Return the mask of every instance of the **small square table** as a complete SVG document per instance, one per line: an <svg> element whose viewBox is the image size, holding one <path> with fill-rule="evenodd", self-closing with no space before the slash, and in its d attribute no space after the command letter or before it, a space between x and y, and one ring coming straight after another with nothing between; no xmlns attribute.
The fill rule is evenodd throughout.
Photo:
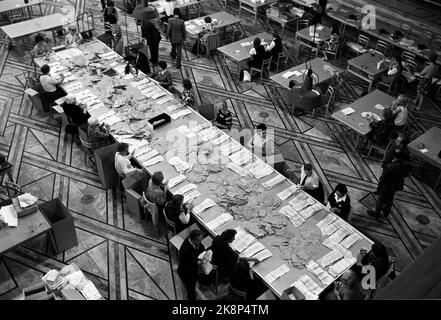
<svg viewBox="0 0 441 320"><path fill-rule="evenodd" d="M371 51L352 59L348 61L347 71L352 74L361 79L369 83L368 92L370 92L372 88L373 82L385 72L388 70L388 63L383 63L380 68L376 68L378 63L386 57L378 52Z"/></svg>

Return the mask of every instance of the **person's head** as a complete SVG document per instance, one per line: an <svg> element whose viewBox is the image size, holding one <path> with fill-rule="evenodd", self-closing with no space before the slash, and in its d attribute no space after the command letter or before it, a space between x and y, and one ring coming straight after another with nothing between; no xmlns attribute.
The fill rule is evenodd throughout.
<svg viewBox="0 0 441 320"><path fill-rule="evenodd" d="M228 106L226 101L223 101L222 105L220 110L224 113L227 113L228 111Z"/></svg>
<svg viewBox="0 0 441 320"><path fill-rule="evenodd" d="M178 8L174 8L173 13L174 16L180 16L180 9Z"/></svg>
<svg viewBox="0 0 441 320"><path fill-rule="evenodd" d="M99 125L99 121L97 117L90 117L88 120L88 125L91 126L95 126Z"/></svg>
<svg viewBox="0 0 441 320"><path fill-rule="evenodd" d="M72 35L76 33L76 27L74 26L70 26L69 29L69 31Z"/></svg>
<svg viewBox="0 0 441 320"><path fill-rule="evenodd" d="M274 39L279 38L279 34L275 31L274 32L273 30L272 35Z"/></svg>
<svg viewBox="0 0 441 320"><path fill-rule="evenodd" d="M264 124L262 123L258 125L257 124L256 129L261 131L262 131L262 132L267 130L267 126Z"/></svg>
<svg viewBox="0 0 441 320"><path fill-rule="evenodd" d="M46 75L50 73L50 66L46 64L41 67L41 71L43 75Z"/></svg>
<svg viewBox="0 0 441 320"><path fill-rule="evenodd" d="M337 193L338 198L340 198L344 197L347 193L348 191L346 185L340 183L338 184L337 185L335 189L336 195Z"/></svg>
<svg viewBox="0 0 441 320"><path fill-rule="evenodd" d="M154 172L151 179L153 184L159 186L163 183L164 177L163 173L161 171L157 171L155 172Z"/></svg>
<svg viewBox="0 0 441 320"><path fill-rule="evenodd" d="M391 161L399 161L403 159L403 155L402 154L401 149L398 148L394 150L393 155L393 160Z"/></svg>
<svg viewBox="0 0 441 320"><path fill-rule="evenodd" d="M429 57L429 61L435 64L438 58L438 56L436 52L431 52L431 53Z"/></svg>
<svg viewBox="0 0 441 320"><path fill-rule="evenodd" d="M307 76L311 77L313 72L312 69L308 69L307 72Z"/></svg>
<svg viewBox="0 0 441 320"><path fill-rule="evenodd" d="M139 49L135 47L133 47L130 49L130 53L134 56L137 57L139 53Z"/></svg>
<svg viewBox="0 0 441 320"><path fill-rule="evenodd" d="M65 103L68 104L76 104L76 97L72 95L67 95L64 100Z"/></svg>
<svg viewBox="0 0 441 320"><path fill-rule="evenodd" d="M339 24L335 22L332 25L331 30L331 34L338 34L340 33L339 28Z"/></svg>
<svg viewBox="0 0 441 320"><path fill-rule="evenodd" d="M117 22L118 21L116 16L114 15L110 15L108 18L108 23L112 25L112 24L116 24Z"/></svg>
<svg viewBox="0 0 441 320"><path fill-rule="evenodd" d="M207 24L212 22L212 20L210 16L206 16L204 19L204 22Z"/></svg>
<svg viewBox="0 0 441 320"><path fill-rule="evenodd" d="M401 94L396 98L395 103L395 105L400 106L407 107L408 98L403 94Z"/></svg>
<svg viewBox="0 0 441 320"><path fill-rule="evenodd" d="M303 168L306 176L311 176L312 174L312 165L309 163L305 163L307 164L304 164Z"/></svg>
<svg viewBox="0 0 441 320"><path fill-rule="evenodd" d="M197 229L190 231L190 233L189 238L192 243L196 245L198 245L202 242L203 238L203 234L201 230Z"/></svg>
<svg viewBox="0 0 441 320"><path fill-rule="evenodd" d="M253 46L256 47L260 45L261 43L261 42L260 38L255 38L253 42Z"/></svg>
<svg viewBox="0 0 441 320"><path fill-rule="evenodd" d="M128 155L129 153L129 145L126 143L119 143L117 149L120 154L124 155Z"/></svg>
<svg viewBox="0 0 441 320"><path fill-rule="evenodd" d="M177 194L173 196L169 203L170 206L177 209L181 207L183 203L184 197L184 196L180 194Z"/></svg>
<svg viewBox="0 0 441 320"><path fill-rule="evenodd" d="M394 116L393 112L391 108L385 108L383 111L383 119L386 120L390 120L394 118Z"/></svg>
<svg viewBox="0 0 441 320"><path fill-rule="evenodd" d="M237 231L233 229L228 229L224 231L223 231L221 235L221 239L226 242L228 243L232 243L235 239L235 235L237 234Z"/></svg>
<svg viewBox="0 0 441 320"><path fill-rule="evenodd" d="M192 84L190 80L188 79L184 79L183 81L183 85L184 89L189 90L193 89L192 88Z"/></svg>
<svg viewBox="0 0 441 320"><path fill-rule="evenodd" d="M295 85L296 83L296 81L292 80L290 80L288 85L291 90Z"/></svg>
<svg viewBox="0 0 441 320"><path fill-rule="evenodd" d="M346 273L345 271L341 277L341 281L342 285L348 288L353 288L357 286L358 284L358 280L357 276L355 272L351 270L347 270Z"/></svg>
<svg viewBox="0 0 441 320"><path fill-rule="evenodd" d="M388 255L386 247L381 243L379 242L375 242L372 246L371 251L374 256L382 260L388 260Z"/></svg>
<svg viewBox="0 0 441 320"><path fill-rule="evenodd" d="M113 7L114 6L114 2L111 0L107 0L106 4L108 8L109 7Z"/></svg>
<svg viewBox="0 0 441 320"><path fill-rule="evenodd" d="M167 69L167 63L164 61L159 61L158 64L160 71L163 71Z"/></svg>
<svg viewBox="0 0 441 320"><path fill-rule="evenodd" d="M409 142L409 138L408 137L405 133L401 132L399 132L397 137L396 140L396 146L402 148L407 146Z"/></svg>
<svg viewBox="0 0 441 320"><path fill-rule="evenodd" d="M45 38L40 34L36 34L38 35L35 37L35 43L37 44L41 44L39 43L45 42Z"/></svg>

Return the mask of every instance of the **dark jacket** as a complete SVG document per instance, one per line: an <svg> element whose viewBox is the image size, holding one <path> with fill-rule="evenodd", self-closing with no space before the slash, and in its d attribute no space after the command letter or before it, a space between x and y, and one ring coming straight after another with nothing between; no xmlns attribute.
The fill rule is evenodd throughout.
<svg viewBox="0 0 441 320"><path fill-rule="evenodd" d="M393 119L382 119L384 120L377 121L370 123L370 128L373 129L369 133L367 137L375 144L380 145L387 145L389 142L393 133L394 133L395 126L394 121Z"/></svg>
<svg viewBox="0 0 441 320"><path fill-rule="evenodd" d="M155 24L148 20L144 21L141 29L142 33L142 37L146 39L148 44L149 43L159 43L162 38L160 33L158 29L156 28Z"/></svg>
<svg viewBox="0 0 441 320"><path fill-rule="evenodd" d="M278 35L273 41L275 42L275 46L272 48L270 52L272 57L273 57L273 61L277 61L274 59L277 59L279 54L279 53L283 52L283 44L281 39Z"/></svg>
<svg viewBox="0 0 441 320"><path fill-rule="evenodd" d="M150 67L148 59L146 55L141 52L139 52L138 55L138 59L135 58L137 57L132 57L132 62L134 65L136 70L140 70L141 71L145 74L150 74Z"/></svg>
<svg viewBox="0 0 441 320"><path fill-rule="evenodd" d="M167 218L175 224L175 228L177 233L185 229L188 225L183 224L180 219L179 217L183 209L185 213L187 213L187 209L185 207L181 210L174 207L168 204L167 204L164 211Z"/></svg>
<svg viewBox="0 0 441 320"><path fill-rule="evenodd" d="M185 24L183 20L177 17L173 17L168 20L167 37L167 39L169 39L171 43L181 43L185 41L186 37L186 33Z"/></svg>
<svg viewBox="0 0 441 320"><path fill-rule="evenodd" d="M61 105L66 116L70 117L73 123L77 126L79 126L87 122L87 121L89 117L88 115L84 113L83 109L79 106L75 104L70 104L64 103Z"/></svg>
<svg viewBox="0 0 441 320"><path fill-rule="evenodd" d="M378 188L378 192L386 194L391 194L397 191L403 190L404 186L404 180L409 174L410 169L409 164L407 161L400 160L396 160L387 165L384 169L379 181Z"/></svg>
<svg viewBox="0 0 441 320"><path fill-rule="evenodd" d="M394 152L397 147L396 142L396 140L392 140L389 144L385 152L384 159L383 157L382 167L385 168L388 164L392 162ZM401 152L403 160L410 161L410 155L409 151L407 147L401 147Z"/></svg>
<svg viewBox="0 0 441 320"><path fill-rule="evenodd" d="M255 46L256 54L252 56L252 62L253 66L260 67L262 64L263 60L267 58L267 53L264 46L262 45L260 45L256 47Z"/></svg>
<svg viewBox="0 0 441 320"><path fill-rule="evenodd" d="M347 220L351 207L350 202L350 198L348 194L346 194L346 198L345 201L341 201L337 202L335 198L335 191L329 195L328 200L329 204L331 208L336 208L340 209L340 213L336 213L338 216L345 220Z"/></svg>
<svg viewBox="0 0 441 320"><path fill-rule="evenodd" d="M221 236L216 236L213 241L211 249L213 253L212 260L214 264L218 266L221 273L224 274L230 274L233 270L235 265L238 260L239 255L234 251L228 243L221 239Z"/></svg>
<svg viewBox="0 0 441 320"><path fill-rule="evenodd" d="M179 258L178 273L181 277L189 279L197 279L199 271L198 256L206 249L202 243L196 248L191 244L188 236L184 241L179 251Z"/></svg>
<svg viewBox="0 0 441 320"><path fill-rule="evenodd" d="M172 77L169 71L168 70L164 73L166 74L161 74L159 71L150 76L152 78L160 83L160 85L167 89L172 85Z"/></svg>

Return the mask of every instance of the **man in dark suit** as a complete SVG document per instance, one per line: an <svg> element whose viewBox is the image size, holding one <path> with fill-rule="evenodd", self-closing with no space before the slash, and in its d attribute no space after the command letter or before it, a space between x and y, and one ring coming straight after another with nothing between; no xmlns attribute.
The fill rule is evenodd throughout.
<svg viewBox="0 0 441 320"><path fill-rule="evenodd" d="M185 239L179 250L179 258L178 273L184 284L187 290L188 300L196 300L196 294L195 289L198 278L199 271L198 256L206 249L202 243L203 237L202 232L198 229L191 231L189 237Z"/></svg>
<svg viewBox="0 0 441 320"><path fill-rule="evenodd" d="M147 40L147 44L149 48L151 59L150 57L150 61L154 66L158 64L159 47L160 41L162 37L159 31L153 22L149 20L145 21L143 21L143 24L141 29L142 31L142 37L146 39Z"/></svg>
<svg viewBox="0 0 441 320"><path fill-rule="evenodd" d="M132 56L127 59L131 60L131 61L135 68L138 73L138 70L142 71L146 75L151 73L151 72L148 59L144 53L140 52L138 48L132 48L131 47L130 52Z"/></svg>
<svg viewBox="0 0 441 320"><path fill-rule="evenodd" d="M180 69L181 65L181 52L183 44L186 38L186 32L185 25L184 21L180 17L180 12L179 8L175 8L173 12L174 15L172 19L171 17L168 22L167 35L167 39L170 40L172 47L170 55L173 59L176 59L176 68Z"/></svg>
<svg viewBox="0 0 441 320"><path fill-rule="evenodd" d="M376 218L381 218L381 213L382 211L386 219L390 213L393 203L395 192L403 190L404 186L404 180L409 174L410 169L409 162L403 159L403 153L394 151L392 162L386 165L380 178L378 186L378 196L375 211L371 210L368 210L368 214Z"/></svg>

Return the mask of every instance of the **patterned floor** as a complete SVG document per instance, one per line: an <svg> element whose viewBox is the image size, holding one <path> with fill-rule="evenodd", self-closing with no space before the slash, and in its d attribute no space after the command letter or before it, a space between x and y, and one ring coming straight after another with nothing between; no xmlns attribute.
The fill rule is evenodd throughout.
<svg viewBox="0 0 441 320"><path fill-rule="evenodd" d="M165 239L154 236L151 227L125 211L118 192L114 189L103 189L95 171L85 166L81 149L66 136L60 123L34 107L17 79L23 71L32 70L28 56L22 57L7 48L7 40L0 35L0 153L5 154L14 166L13 177L25 189L45 201L59 196L74 216L79 245L59 255L52 255L43 236L6 254L0 261L0 299L9 299L18 295L19 288L29 286L50 269L59 268L68 263L75 262L97 286L104 297L111 299L178 299L183 297L182 285L176 274L175 253L170 254ZM375 200L374 192L381 170L379 160L352 149L342 131L342 126L338 123L320 116L304 116L297 118L291 116L282 100L274 106L270 99L270 82L266 80L261 83L238 83L235 64L224 70L217 55L210 59L195 57L188 52L181 70L171 69L176 88L180 91L183 78L189 78L194 85L197 103L228 101L235 114L234 125L241 127L252 127L262 122L275 129L277 147L297 174L302 163L311 162L316 169L328 193L336 183L348 184L355 214L352 223L369 237L385 242L400 271L410 263L441 234L441 198L432 188L437 171L428 167L424 173L413 174L406 182L406 189L397 196L389 222L379 222L366 214L366 210L373 207ZM427 101L422 112L412 114L413 129L421 132L441 122L441 108L439 102ZM366 86L355 79L349 78L337 103L339 108L357 99ZM248 36L262 31L262 24L252 25L251 16L246 15L244 25ZM57 1L64 6L46 6L46 13L63 10L73 13L74 0L68 4L64 1ZM161 58L169 62L169 43L162 42L160 52ZM99 1L86 1L88 9L100 16ZM420 225L415 218L421 213L430 218L429 225ZM93 205L82 205L81 198L85 195L94 195ZM210 8L203 6L207 13L221 10L216 0ZM135 29L133 20L128 18L129 36L133 38ZM99 35L104 31L97 18L95 34ZM237 13L237 7L229 10Z"/></svg>

